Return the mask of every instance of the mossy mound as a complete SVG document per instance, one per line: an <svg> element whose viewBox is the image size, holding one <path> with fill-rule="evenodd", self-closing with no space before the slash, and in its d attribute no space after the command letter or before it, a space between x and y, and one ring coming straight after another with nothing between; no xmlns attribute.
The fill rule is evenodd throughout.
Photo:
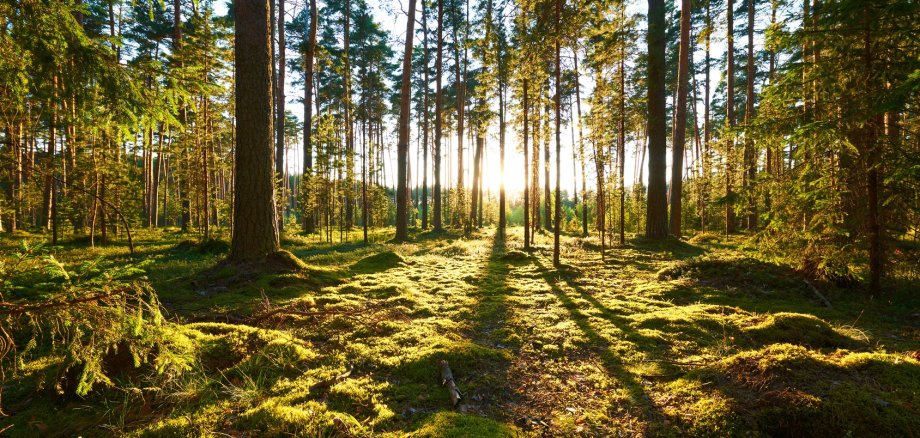
<svg viewBox="0 0 920 438"><path fill-rule="evenodd" d="M512 250L504 253L501 257L502 260L512 262L517 262L528 261L533 259L532 255L526 252L518 250Z"/></svg>
<svg viewBox="0 0 920 438"><path fill-rule="evenodd" d="M710 232L701 232L696 234L687 241L692 244L707 243L716 243L722 241L722 236L716 233Z"/></svg>
<svg viewBox="0 0 920 438"><path fill-rule="evenodd" d="M391 251L385 251L364 258L351 265L351 271L358 273L367 274L385 271L394 268L404 265L406 262L402 256Z"/></svg>
<svg viewBox="0 0 920 438"><path fill-rule="evenodd" d="M836 330L823 320L809 314L780 312L774 314L770 314L754 325L744 328L743 332L749 336L756 342L762 345L766 344L785 343L815 348L852 348L858 346L858 340Z"/></svg>
<svg viewBox="0 0 920 438"><path fill-rule="evenodd" d="M910 436L920 434L920 391L920 362L897 354L840 352L825 354L790 344L775 344L760 350L742 352L709 366L693 371L670 385L669 391L683 400L675 410L669 413L679 422L686 433L700 436L765 434L771 436Z"/></svg>
<svg viewBox="0 0 920 438"><path fill-rule="evenodd" d="M412 437L438 437L442 438L481 437L513 437L521 435L518 431L503 424L486 418L452 412L439 412L425 419L418 430L411 434Z"/></svg>

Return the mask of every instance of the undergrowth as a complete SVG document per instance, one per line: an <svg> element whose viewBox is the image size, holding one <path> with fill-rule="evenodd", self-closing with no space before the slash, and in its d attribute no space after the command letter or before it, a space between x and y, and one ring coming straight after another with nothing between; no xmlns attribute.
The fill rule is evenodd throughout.
<svg viewBox="0 0 920 438"><path fill-rule="evenodd" d="M469 236L416 234L412 243L328 243L294 235L283 241L298 269L244 275L219 267L225 250L218 239L201 244L167 232L139 236L140 264L119 246L95 249L0 241L9 251L0 260L3 326L10 350L1 363L5 378L1 429L7 435L270 436L392 436L829 435L920 434L920 329L915 325L916 311L894 299L869 301L861 294L742 249L738 239L705 234L686 241L655 242L634 239L601 257L592 238L563 238L562 267L552 268L550 236L538 233L533 251L522 251L521 230L512 228L504 238L487 229ZM440 362L446 360L464 397L453 407L440 379ZM106 298L50 308L39 313L18 312L28 306L66 302L109 292ZM830 309L814 298L806 278L834 303ZM387 231L377 231L372 242L389 242Z"/></svg>

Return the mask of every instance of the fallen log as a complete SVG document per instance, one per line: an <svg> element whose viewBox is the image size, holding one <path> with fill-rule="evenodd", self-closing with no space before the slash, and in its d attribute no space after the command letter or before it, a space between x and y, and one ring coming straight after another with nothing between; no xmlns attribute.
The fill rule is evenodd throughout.
<svg viewBox="0 0 920 438"><path fill-rule="evenodd" d="M832 304L813 284L806 279L802 279L810 288L813 292L823 303L827 308L832 308Z"/></svg>
<svg viewBox="0 0 920 438"><path fill-rule="evenodd" d="M457 387L447 361L445 360L440 360L439 364L441 373L442 385L447 387L452 406L456 406L462 398L462 394Z"/></svg>

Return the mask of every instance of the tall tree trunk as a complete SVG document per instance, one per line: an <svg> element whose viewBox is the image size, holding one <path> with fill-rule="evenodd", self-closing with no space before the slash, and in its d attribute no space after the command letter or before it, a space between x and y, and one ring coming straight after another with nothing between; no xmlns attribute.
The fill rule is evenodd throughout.
<svg viewBox="0 0 920 438"><path fill-rule="evenodd" d="M672 167L670 201L671 206L670 219L670 233L677 237L681 237L682 215L682 197L683 163L687 113L687 98L690 39L691 15L691 0L681 0L680 37L678 68L677 100L674 112L675 121L672 145Z"/></svg>
<svg viewBox="0 0 920 438"><path fill-rule="evenodd" d="M727 88L726 111L727 125L730 130L735 126L734 103L734 42L733 19L733 0L727 0L726 14L727 28ZM728 142L726 145L725 168L726 190L726 233L730 234L735 232L735 217L732 186L732 176L733 170L732 159L732 153L734 149L734 133L730 133Z"/></svg>
<svg viewBox="0 0 920 438"><path fill-rule="evenodd" d="M236 60L235 85L236 130L233 225L230 259L236 261L259 258L280 250L275 207L272 134L273 130L272 103L271 51L269 5L269 0L237 0L234 5L236 17L234 55Z"/></svg>
<svg viewBox="0 0 920 438"><path fill-rule="evenodd" d="M443 4L444 0L438 0L438 29L436 63L435 122L434 146L433 155L434 164L433 173L434 178L433 221L433 226L435 231L441 231L443 226L442 223L442 205L441 168L441 144L443 136L442 127L443 129L442 113L443 109L442 86L443 64Z"/></svg>
<svg viewBox="0 0 920 438"><path fill-rule="evenodd" d="M646 225L646 237L653 239L664 239L668 234L666 171L666 137L665 102L666 98L664 81L665 65L665 9L663 0L648 0L648 72L649 178Z"/></svg>
<svg viewBox="0 0 920 438"><path fill-rule="evenodd" d="M411 88L411 67L415 17L416 0L410 0L408 13L406 37L401 84L400 104L397 151L397 174L396 241L408 241L408 218L407 173L408 161Z"/></svg>
<svg viewBox="0 0 920 438"><path fill-rule="evenodd" d="M881 226L879 194L880 190L880 157L883 153L878 140L880 128L883 122L883 114L872 115L863 128L864 132L861 136L864 142L863 152L868 172L867 179L868 201L868 233L869 243L870 293L877 296L881 291L881 282L883 274L882 251L882 245L883 231ZM873 38L872 29L873 18L871 12L867 12L863 17L865 27L863 56L865 65L864 92L870 95L875 92L880 91L875 85L874 56L872 49ZM892 129L889 134L897 135L897 118L895 117L889 125Z"/></svg>
<svg viewBox="0 0 920 438"><path fill-rule="evenodd" d="M470 233L477 222L477 209L482 207L479 202L481 187L480 182L481 160L483 145L483 139L481 133L477 131L476 136L476 143L473 160L473 174L471 200L471 205L469 221L466 225L466 232Z"/></svg>
<svg viewBox="0 0 920 438"><path fill-rule="evenodd" d="M463 147L465 104L465 76L461 70L460 42L458 38L458 29L460 21L459 17L457 17L453 31L455 51L455 70L457 89L457 164L457 211L455 214L459 221L463 221L464 203L464 155Z"/></svg>
<svg viewBox="0 0 920 438"><path fill-rule="evenodd" d="M561 33L560 18L562 5L560 0L556 0L555 5L555 118L556 162L556 180L554 214L554 241L553 262L555 266L559 266L560 262L560 240L561 218L562 213L561 204L561 97L562 94L560 46Z"/></svg>
<svg viewBox="0 0 920 438"><path fill-rule="evenodd" d="M523 208L524 214L524 249L529 251L531 242L530 227L530 206L529 149L528 143L529 135L528 130L529 126L528 115L529 117L528 84L528 78L523 78L522 88L523 138L522 137L523 144L524 158L523 162L524 166L524 204Z"/></svg>
<svg viewBox="0 0 920 438"><path fill-rule="evenodd" d="M422 223L422 229L426 230L428 227L428 165L429 143L429 60L428 40L427 13L426 1L422 0L422 7L423 50L423 60L424 64L423 73L424 88L423 93L423 165L419 170L422 174L422 203L421 207Z"/></svg>
<svg viewBox="0 0 920 438"><path fill-rule="evenodd" d="M751 134L751 124L754 114L754 85L755 75L754 52L754 36L755 4L754 0L748 0L748 27L747 32L748 42L747 47L748 51L747 62L745 126L746 133L745 137L744 156L745 171L744 176L744 188L747 198L747 230L754 230L758 227L757 220L756 198L753 191L756 174L757 158L754 143Z"/></svg>
<svg viewBox="0 0 920 438"><path fill-rule="evenodd" d="M354 172L354 150L352 116L351 87L350 52L350 24L351 0L345 0L344 22L343 33L344 38L343 47L343 55L344 73L343 77L344 87L345 158L345 164L346 168L345 173L345 229L351 230L354 220L354 200L353 196Z"/></svg>
<svg viewBox="0 0 920 438"><path fill-rule="evenodd" d="M701 230L705 232L707 223L706 218L706 202L709 192L711 161L711 145L710 102L710 84L711 62L711 41L712 27L711 6L712 0L706 0L706 9L705 66L704 107L704 148L703 179L702 183L704 187L702 191L704 201L701 207Z"/></svg>
<svg viewBox="0 0 920 438"><path fill-rule="evenodd" d="M302 184L304 192L300 198L307 204L301 208L303 214L302 223L303 230L307 234L312 234L315 230L314 214L309 204L310 177L312 177L313 159L312 154L313 146L312 142L313 104L314 59L316 46L318 14L317 7L317 0L310 0L309 5L310 9L309 16L309 31L308 42L305 57L304 99L303 168L303 177L307 183Z"/></svg>
<svg viewBox="0 0 920 438"><path fill-rule="evenodd" d="M625 245L625 166L626 154L625 131L625 117L626 119L625 104L626 97L625 94L625 46L621 46L619 63L620 77L620 85L619 108L620 113L618 131L619 157L619 193L620 197L619 226L619 242L621 246Z"/></svg>
<svg viewBox="0 0 920 438"><path fill-rule="evenodd" d="M504 236L506 228L506 199L505 176L505 145L506 131L505 108L505 96L506 78L504 44L504 34L502 31L499 36L497 58L499 73L498 83L499 87L499 137L500 159L500 171L499 206L498 229L501 236ZM503 22L499 25L503 27Z"/></svg>
<svg viewBox="0 0 920 438"><path fill-rule="evenodd" d="M588 211L586 183L584 139L582 117L580 89L580 73L578 67L578 49L576 44L573 48L574 69L575 79L576 104L578 121L577 120L579 135L578 146L581 165L582 199L582 232L585 237L589 234L588 227Z"/></svg>
<svg viewBox="0 0 920 438"><path fill-rule="evenodd" d="M287 200L285 188L286 182L284 177L285 157L285 106L286 102L285 95L285 64L286 60L285 33L285 0L278 0L277 7L277 24L278 52L275 115L276 119L275 146L275 166L276 178L279 182L279 189L281 193L281 199ZM284 202L278 204L278 224L279 232L283 231L284 219Z"/></svg>

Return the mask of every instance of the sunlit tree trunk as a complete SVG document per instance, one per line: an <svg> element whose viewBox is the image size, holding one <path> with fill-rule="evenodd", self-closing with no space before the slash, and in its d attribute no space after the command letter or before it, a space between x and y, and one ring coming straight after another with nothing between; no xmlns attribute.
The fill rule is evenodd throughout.
<svg viewBox="0 0 920 438"><path fill-rule="evenodd" d="M272 109L271 44L269 33L269 0L237 0L234 5L236 18L234 54L236 60L235 77L236 140L235 157L233 228L230 259L237 261L263 257L280 249L275 205L272 137L273 127Z"/></svg>
<svg viewBox="0 0 920 438"><path fill-rule="evenodd" d="M443 4L444 0L438 0L438 33L437 42L436 65L435 116L435 126L433 159L434 163L433 172L434 181L433 214L433 226L435 231L441 231L443 226L442 223L442 198L441 175L441 144L443 136L443 122L442 117L443 105L442 86L443 64Z"/></svg>
<svg viewBox="0 0 920 438"><path fill-rule="evenodd" d="M562 4L562 0L555 0L555 29L556 31L555 40L555 121L556 159L556 180L554 214L554 241L553 262L555 266L559 266L560 262L560 240L561 218L562 213L561 204L561 97L562 93L560 47L561 32L560 25L560 19Z"/></svg>
<svg viewBox="0 0 920 438"><path fill-rule="evenodd" d="M313 158L312 154L313 148L312 138L313 108L314 59L316 44L318 14L316 0L309 0L309 33L305 59L304 99L303 154L303 177L307 183L302 185L305 191L312 190L310 184L313 168ZM301 198L307 205L301 209L303 214L302 225L304 233L311 234L315 231L315 224L314 213L309 205L309 193L302 193Z"/></svg>

